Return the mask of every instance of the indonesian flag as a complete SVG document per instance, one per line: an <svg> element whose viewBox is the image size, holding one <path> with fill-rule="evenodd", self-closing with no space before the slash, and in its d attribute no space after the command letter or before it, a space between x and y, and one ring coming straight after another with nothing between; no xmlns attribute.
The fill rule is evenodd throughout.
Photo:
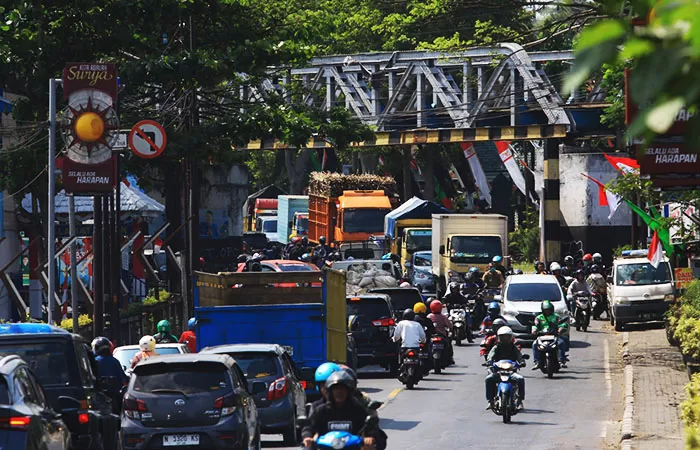
<svg viewBox="0 0 700 450"><path fill-rule="evenodd" d="M658 268L659 264L663 261L663 252L662 243L658 235L658 232L655 231L650 245L648 251L648 258L651 264L654 268Z"/></svg>
<svg viewBox="0 0 700 450"><path fill-rule="evenodd" d="M162 247L163 242L162 239L158 238L156 238L154 242L154 253L159 253Z"/></svg>
<svg viewBox="0 0 700 450"><path fill-rule="evenodd" d="M480 198L485 200L491 207L492 203L492 198L490 192L489 184L473 145L471 142L465 142L461 144L464 155L468 162L474 178L477 189L478 189Z"/></svg>
<svg viewBox="0 0 700 450"><path fill-rule="evenodd" d="M621 172L627 173L638 174L640 167L638 162L634 159L627 157L617 157L608 155L604 153L604 155L610 164L617 170Z"/></svg>
<svg viewBox="0 0 700 450"><path fill-rule="evenodd" d="M526 182L521 171L519 169L514 157L512 149L509 142L505 141L497 141L495 144L502 162L505 166L513 182L525 197L528 195L526 186Z"/></svg>
<svg viewBox="0 0 700 450"><path fill-rule="evenodd" d="M609 214L608 219L611 219L618 208L622 200L621 197L605 189L605 185L601 182L594 178L582 173L582 175L592 181L598 185L599 193L599 206L608 206L610 210Z"/></svg>

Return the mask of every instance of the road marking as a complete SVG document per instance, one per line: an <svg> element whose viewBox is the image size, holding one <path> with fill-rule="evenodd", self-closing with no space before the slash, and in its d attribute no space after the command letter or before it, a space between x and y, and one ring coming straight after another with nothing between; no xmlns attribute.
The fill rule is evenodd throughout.
<svg viewBox="0 0 700 450"><path fill-rule="evenodd" d="M404 388L396 388L388 395L387 400L389 401L394 399L403 389Z"/></svg>
<svg viewBox="0 0 700 450"><path fill-rule="evenodd" d="M607 339L604 340L604 363L603 361L604 366L606 386L606 393L608 398L612 397L611 396L612 388L612 379L610 367L610 362L609 343Z"/></svg>

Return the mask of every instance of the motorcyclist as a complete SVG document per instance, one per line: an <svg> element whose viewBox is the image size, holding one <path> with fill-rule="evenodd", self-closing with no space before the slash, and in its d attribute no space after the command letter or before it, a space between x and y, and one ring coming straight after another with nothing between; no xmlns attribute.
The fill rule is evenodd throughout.
<svg viewBox="0 0 700 450"><path fill-rule="evenodd" d="M593 259L592 254L588 253L583 256L582 263L583 264L582 268L586 276L590 273L590 266L592 265Z"/></svg>
<svg viewBox="0 0 700 450"><path fill-rule="evenodd" d="M298 237L293 239L295 241L293 246L288 254L288 259L293 260L299 260L305 252L306 254L306 249L303 244L303 239Z"/></svg>
<svg viewBox="0 0 700 450"><path fill-rule="evenodd" d="M477 266L475 266L470 267L470 268L465 276L465 280L468 282L472 282L476 284L479 289L483 288L484 286L483 278L483 274L481 274ZM469 275L471 272L473 279L473 281L471 281Z"/></svg>
<svg viewBox="0 0 700 450"><path fill-rule="evenodd" d="M502 326L498 331L497 337L498 343L492 348L488 354L486 363L487 367L492 368L494 363L503 360L509 360L516 361L521 367L525 367L525 361L521 352L515 343L512 329L507 326ZM496 387L499 380L498 372L492 371L485 379L486 396L488 404L487 409L492 409L495 395ZM514 372L511 377L518 384L519 400L516 406L521 410L523 406L522 403L525 398L525 382L524 377Z"/></svg>
<svg viewBox="0 0 700 450"><path fill-rule="evenodd" d="M359 389L355 389L354 394L355 398L365 407L368 408L372 400L367 394L363 392ZM353 369L346 365L342 364L338 364L340 370L345 372L349 374L355 381L356 384L358 380L357 375ZM376 410L370 410L370 413L374 415L378 415Z"/></svg>
<svg viewBox="0 0 700 450"><path fill-rule="evenodd" d="M486 289L499 289L502 287L505 277L497 269L494 263L490 263L488 271L484 274L483 279Z"/></svg>
<svg viewBox="0 0 700 450"><path fill-rule="evenodd" d="M330 249L326 244L326 237L324 236L320 236L318 242L319 242L317 246L315 246L313 250L313 254L318 255L321 259L325 260L329 254L330 253Z"/></svg>
<svg viewBox="0 0 700 450"><path fill-rule="evenodd" d="M107 379L105 388L107 394L112 401L112 406L115 411L118 411L121 404L121 388L128 382L128 378L121 364L112 354L112 345L109 339L101 336L96 338L91 342L92 351L95 356L95 361L97 365L97 374L99 379Z"/></svg>
<svg viewBox="0 0 700 450"><path fill-rule="evenodd" d="M149 335L145 335L140 339L139 344L140 351L135 355L131 361L131 370L142 360L150 358L150 357L159 356L155 349L156 345L156 342L153 336Z"/></svg>
<svg viewBox="0 0 700 450"><path fill-rule="evenodd" d="M424 330L425 330L426 338L431 338L436 332L435 326L431 320L427 318L427 308L424 302L419 302L414 304L413 310L415 314L415 321L422 325Z"/></svg>
<svg viewBox="0 0 700 450"><path fill-rule="evenodd" d="M346 431L356 435L362 432L365 448L380 450L386 448L385 434L377 427L365 427L365 421L370 412L355 399L353 394L356 389L356 382L346 371L339 371L331 374L326 381L326 388L328 392L328 400L312 412L310 419L310 424L302 429L303 446L308 449L313 448L315 438L331 431Z"/></svg>
<svg viewBox="0 0 700 450"><path fill-rule="evenodd" d="M188 321L188 329L182 333L178 342L186 344L191 353L196 353L197 351L195 330L196 326L196 319L191 317Z"/></svg>
<svg viewBox="0 0 700 450"><path fill-rule="evenodd" d="M487 314L484 318L481 324L480 331L482 333L486 333L493 328L493 321L499 318L507 322L505 318L501 316L501 312L500 305L497 301L492 301L488 306L487 310Z"/></svg>
<svg viewBox="0 0 700 450"><path fill-rule="evenodd" d="M446 315L442 314L442 303L438 300L433 300L430 304L431 313L427 316L433 323L437 333L445 337L447 354L446 357L451 364L454 364L453 353L450 336L452 335L453 327L452 323Z"/></svg>
<svg viewBox="0 0 700 450"><path fill-rule="evenodd" d="M395 342L401 341L401 349L412 348L419 348L421 343L426 343L426 334L422 325L416 321L416 313L411 309L405 309L402 315L402 319L395 328L393 333L392 340Z"/></svg>
<svg viewBox="0 0 700 450"><path fill-rule="evenodd" d="M607 305L607 282L604 276L602 267L594 263L591 267L591 272L586 281L589 286L591 291L599 294L603 305Z"/></svg>
<svg viewBox="0 0 700 450"><path fill-rule="evenodd" d="M492 258L492 262L496 269L498 271L502 274L503 278L507 277L507 270L503 264L503 260L502 256L498 255Z"/></svg>
<svg viewBox="0 0 700 450"><path fill-rule="evenodd" d="M537 336L548 333L556 332L558 337L558 348L559 354L558 356L561 367L565 368L567 359L566 354L567 344L563 339L561 335L566 333L567 323L560 323L560 316L554 312L554 306L550 301L546 300L541 303L541 309L542 313L535 318L532 330L533 335ZM541 351L537 350L536 339L532 343L533 361L533 370L539 369L539 363L542 356Z"/></svg>
<svg viewBox="0 0 700 450"><path fill-rule="evenodd" d="M536 261L534 267L535 265L535 273L538 274L547 274L545 263L541 261Z"/></svg>
<svg viewBox="0 0 700 450"><path fill-rule="evenodd" d="M573 313L575 304L573 300L569 299L569 297L573 297L577 294L592 296L592 293L588 284L585 280L584 269L580 269L576 271L575 279L570 284L567 292L567 296L569 311Z"/></svg>
<svg viewBox="0 0 700 450"><path fill-rule="evenodd" d="M480 356L486 357L497 341L497 333L500 328L507 325L507 323L504 319L498 318L493 321L492 326L492 333L487 336L484 340L480 347ZM513 342L521 349L520 345L517 341L517 339L513 338Z"/></svg>
<svg viewBox="0 0 700 450"><path fill-rule="evenodd" d="M292 237L289 242L285 247L283 253L284 260L285 259L292 259L291 255L295 248L297 244L301 242L301 238L299 237Z"/></svg>
<svg viewBox="0 0 700 450"><path fill-rule="evenodd" d="M566 289L567 280L566 279L562 274L562 269L559 263L553 261L550 265L550 271L552 275L554 275L561 287L563 291L564 290Z"/></svg>
<svg viewBox="0 0 700 450"><path fill-rule="evenodd" d="M570 255L566 255L564 259L563 265L562 268L562 275L567 276L571 276L575 271L575 267L574 258Z"/></svg>
<svg viewBox="0 0 700 450"><path fill-rule="evenodd" d="M171 334L171 326L168 320L163 319L157 323L157 333L153 337L157 343L178 343L178 338Z"/></svg>
<svg viewBox="0 0 700 450"><path fill-rule="evenodd" d="M607 273L607 269L603 263L602 256L601 254L596 252L592 256L592 263L593 265L597 265L600 270L600 274L604 277L605 277Z"/></svg>
<svg viewBox="0 0 700 450"><path fill-rule="evenodd" d="M468 342L473 342L473 323L471 315L468 310L469 301L465 295L465 284L460 285L456 282L450 282L448 286L447 291L443 299L443 303L450 307L464 307L465 311L467 311L466 318L468 327L467 328L467 338ZM475 310L477 305L481 302L481 308L479 311L474 311L474 313L479 314L479 313L484 314L483 307L483 302L478 298L475 304ZM472 273L467 273L468 277Z"/></svg>
<svg viewBox="0 0 700 450"><path fill-rule="evenodd" d="M333 362L325 362L316 369L314 378L315 380L317 390L321 393L321 398L313 402L308 413L309 416L321 405L326 402L328 397L325 383L330 375L341 370L341 367L337 364Z"/></svg>

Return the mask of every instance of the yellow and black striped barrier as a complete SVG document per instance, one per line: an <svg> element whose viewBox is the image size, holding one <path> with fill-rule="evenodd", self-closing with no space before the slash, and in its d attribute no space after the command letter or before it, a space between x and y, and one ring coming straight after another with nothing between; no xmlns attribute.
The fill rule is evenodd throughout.
<svg viewBox="0 0 700 450"><path fill-rule="evenodd" d="M376 132L371 140L350 143L350 147L367 147L401 145L432 144L440 144L469 142L527 140L535 140L555 138L563 138L567 136L567 125L524 125L522 126L492 127L482 127L455 129L419 129L400 131ZM272 150L294 148L276 139L275 138L250 141L246 146L235 148L239 150ZM307 143L305 148L332 148L332 144L320 137L313 137Z"/></svg>
<svg viewBox="0 0 700 450"><path fill-rule="evenodd" d="M544 208L544 257L548 267L550 262L561 261L560 190L559 147L561 141L557 139L550 139L544 141L544 192L541 207Z"/></svg>

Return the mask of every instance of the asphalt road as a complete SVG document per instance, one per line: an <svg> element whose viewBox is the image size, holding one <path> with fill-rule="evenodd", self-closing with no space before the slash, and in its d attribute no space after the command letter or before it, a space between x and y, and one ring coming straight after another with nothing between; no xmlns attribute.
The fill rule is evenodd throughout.
<svg viewBox="0 0 700 450"><path fill-rule="evenodd" d="M548 450L553 449L590 449L611 448L619 431L620 383L618 377L617 341L619 337L603 322L595 322L588 333L572 331L572 347L569 366L550 380L540 371L531 371L531 360L521 374L526 377L526 392L525 409L515 416L511 424L503 424L501 417L486 409L483 379L485 375L476 343L455 348L456 365L449 368L440 375L431 374L411 391L404 390L399 381L381 372L373 372L366 367L360 371L360 387L374 399L388 402L380 409L381 425L389 437L388 449L456 449L461 448L498 449L510 448ZM281 436L263 436L263 448L297 448L281 446ZM530 346L526 345L527 353L531 353Z"/></svg>

